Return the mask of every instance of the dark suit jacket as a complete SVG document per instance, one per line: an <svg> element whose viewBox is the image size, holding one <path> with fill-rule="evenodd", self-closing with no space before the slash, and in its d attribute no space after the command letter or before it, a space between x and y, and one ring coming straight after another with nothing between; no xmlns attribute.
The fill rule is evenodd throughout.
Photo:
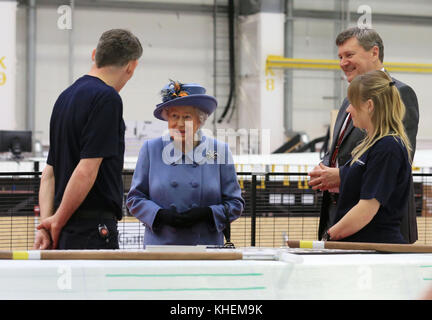
<svg viewBox="0 0 432 320"><path fill-rule="evenodd" d="M419 118L419 111L417 98L413 89L397 79L391 78L395 81L395 85L399 91L406 108L405 118L403 122L405 127L406 132L412 146L412 157L414 157ZM364 132L359 129L354 127L351 121L347 128L338 152L338 162L339 166L344 165L351 157L351 152L365 136ZM407 204L406 213L402 222L401 229L402 234L409 243L413 243L418 239L415 207L414 198L413 182L411 177L411 188L410 203ZM335 123L332 142L328 151L325 155L322 161L324 165L329 166L331 155L333 154L340 131L347 115L346 110L349 105L349 100L345 98L339 110ZM327 226L328 218L328 207L330 200L328 192L324 192L322 202L318 235L320 240Z"/></svg>

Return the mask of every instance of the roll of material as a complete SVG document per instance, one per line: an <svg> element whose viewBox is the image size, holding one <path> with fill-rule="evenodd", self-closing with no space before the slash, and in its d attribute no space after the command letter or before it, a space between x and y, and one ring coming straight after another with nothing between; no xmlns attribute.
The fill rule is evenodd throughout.
<svg viewBox="0 0 432 320"><path fill-rule="evenodd" d="M19 260L242 260L242 253L238 251L206 252L156 252L134 251L108 250L32 250L28 251L0 251L0 259Z"/></svg>
<svg viewBox="0 0 432 320"><path fill-rule="evenodd" d="M330 249L353 250L374 250L378 252L401 253L432 253L432 246L427 245L405 244L374 243L356 242L328 241L315 241L293 240L287 240L287 246L291 248L305 248L316 249Z"/></svg>

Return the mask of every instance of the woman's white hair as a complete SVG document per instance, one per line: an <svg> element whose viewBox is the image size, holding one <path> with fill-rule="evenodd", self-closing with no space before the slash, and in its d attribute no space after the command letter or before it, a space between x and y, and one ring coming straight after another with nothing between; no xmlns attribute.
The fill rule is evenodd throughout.
<svg viewBox="0 0 432 320"><path fill-rule="evenodd" d="M208 118L209 114L194 106L192 106L196 113L198 117L199 121L199 128L201 128L205 123ZM163 108L161 115L163 119L167 120L168 118L168 112L169 108L165 108L164 110Z"/></svg>

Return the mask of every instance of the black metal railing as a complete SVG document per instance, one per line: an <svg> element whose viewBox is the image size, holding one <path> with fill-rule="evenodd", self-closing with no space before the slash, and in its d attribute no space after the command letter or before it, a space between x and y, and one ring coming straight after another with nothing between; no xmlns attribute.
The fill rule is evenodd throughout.
<svg viewBox="0 0 432 320"><path fill-rule="evenodd" d="M275 172L267 173L237 172L238 178L246 204L242 216L231 225L231 239L237 247L249 246L272 247L283 246L286 238L316 240L322 197L322 193L312 190L308 184L308 177L306 172ZM35 228L38 223L38 196L41 172L6 172L0 174L0 249L31 249L34 240ZM413 173L419 237L419 243L432 244L432 174L426 173ZM141 248L145 229L141 223L128 212L127 208L123 205L123 212L124 218L119 222L120 245L122 249L132 249ZM130 187L133 171L123 171L124 199Z"/></svg>

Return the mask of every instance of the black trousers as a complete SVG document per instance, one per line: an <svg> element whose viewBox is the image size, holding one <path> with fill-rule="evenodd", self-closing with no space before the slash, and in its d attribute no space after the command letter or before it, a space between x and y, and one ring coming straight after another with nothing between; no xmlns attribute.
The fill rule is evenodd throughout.
<svg viewBox="0 0 432 320"><path fill-rule="evenodd" d="M58 243L58 249L119 249L117 224L117 220L114 213L95 210L87 210L83 211L76 211L61 231ZM108 229L108 234L101 232L100 228L104 228Z"/></svg>

